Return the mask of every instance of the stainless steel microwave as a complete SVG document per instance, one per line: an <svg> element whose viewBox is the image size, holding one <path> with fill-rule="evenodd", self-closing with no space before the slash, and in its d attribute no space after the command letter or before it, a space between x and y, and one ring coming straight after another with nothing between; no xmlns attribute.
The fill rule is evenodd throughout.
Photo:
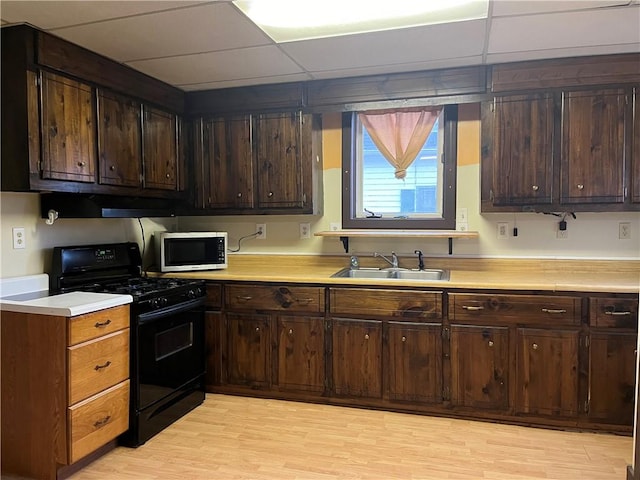
<svg viewBox="0 0 640 480"><path fill-rule="evenodd" d="M154 237L157 264L161 272L175 272L222 269L227 268L227 232L155 232Z"/></svg>

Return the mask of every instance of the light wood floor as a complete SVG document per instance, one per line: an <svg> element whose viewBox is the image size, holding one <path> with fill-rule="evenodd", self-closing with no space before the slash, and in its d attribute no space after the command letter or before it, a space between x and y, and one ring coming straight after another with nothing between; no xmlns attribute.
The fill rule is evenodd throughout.
<svg viewBox="0 0 640 480"><path fill-rule="evenodd" d="M332 479L462 479L493 479L624 480L626 465L631 462L632 438L600 434L568 432L350 408L208 394L205 403L137 449L117 448L72 476L72 480L221 479L327 480Z"/></svg>

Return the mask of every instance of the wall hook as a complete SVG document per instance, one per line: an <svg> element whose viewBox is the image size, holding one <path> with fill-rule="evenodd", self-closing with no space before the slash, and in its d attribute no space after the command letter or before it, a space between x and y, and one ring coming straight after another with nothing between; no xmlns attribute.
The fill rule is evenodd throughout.
<svg viewBox="0 0 640 480"><path fill-rule="evenodd" d="M48 212L48 218L44 220L47 225L53 225L55 221L59 218L59 214L57 210L50 209Z"/></svg>

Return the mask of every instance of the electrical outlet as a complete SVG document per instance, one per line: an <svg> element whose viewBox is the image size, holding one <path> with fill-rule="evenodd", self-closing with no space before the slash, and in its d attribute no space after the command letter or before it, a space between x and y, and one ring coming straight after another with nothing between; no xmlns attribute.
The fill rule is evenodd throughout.
<svg viewBox="0 0 640 480"><path fill-rule="evenodd" d="M299 233L300 239L309 239L310 237L310 223L300 223L299 226Z"/></svg>
<svg viewBox="0 0 640 480"><path fill-rule="evenodd" d="M341 228L341 224L337 222L331 222L330 225L330 231L339 231Z"/></svg>
<svg viewBox="0 0 640 480"><path fill-rule="evenodd" d="M458 208L456 217L458 222L463 223L467 223L468 221L468 209L466 208Z"/></svg>
<svg viewBox="0 0 640 480"><path fill-rule="evenodd" d="M556 232L556 238L559 239L567 239L568 237L568 230L560 230L559 228Z"/></svg>
<svg viewBox="0 0 640 480"><path fill-rule="evenodd" d="M468 223L466 222L459 222L457 225L457 231L462 231L460 232L468 231Z"/></svg>
<svg viewBox="0 0 640 480"><path fill-rule="evenodd" d="M25 233L25 227L15 227L12 229L13 239L13 249L22 249L26 248Z"/></svg>
<svg viewBox="0 0 640 480"><path fill-rule="evenodd" d="M508 231L509 227L508 223L504 222L499 222L497 225L497 238L501 239L505 239L508 238Z"/></svg>
<svg viewBox="0 0 640 480"><path fill-rule="evenodd" d="M257 239L264 240L267 238L266 225L267 224L256 224L256 232L258 232L258 233L255 238Z"/></svg>
<svg viewBox="0 0 640 480"><path fill-rule="evenodd" d="M619 239L630 239L631 237L631 224L628 222L620 222L619 225Z"/></svg>

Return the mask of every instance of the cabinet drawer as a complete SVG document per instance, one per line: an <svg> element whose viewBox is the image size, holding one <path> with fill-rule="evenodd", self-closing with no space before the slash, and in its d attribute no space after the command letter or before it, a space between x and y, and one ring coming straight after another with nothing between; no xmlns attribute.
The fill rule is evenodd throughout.
<svg viewBox="0 0 640 480"><path fill-rule="evenodd" d="M579 325L581 318L581 297L537 295L503 295L481 294L449 294L449 318L451 322L477 321L481 319L482 321L501 322L517 324L566 325Z"/></svg>
<svg viewBox="0 0 640 480"><path fill-rule="evenodd" d="M637 329L638 323L638 300L630 298L615 298L590 298L590 325L594 327L605 327Z"/></svg>
<svg viewBox="0 0 640 480"><path fill-rule="evenodd" d="M436 291L391 290L377 289L363 289L331 288L330 293L330 314L336 314L390 316L397 320L405 319L411 321L419 319L426 319L433 320L442 318L442 292Z"/></svg>
<svg viewBox="0 0 640 480"><path fill-rule="evenodd" d="M68 319L69 337L68 345L74 345L83 342L126 328L130 327L130 321L129 304L117 307L111 308L83 315L72 317Z"/></svg>
<svg viewBox="0 0 640 480"><path fill-rule="evenodd" d="M225 304L228 309L242 309L310 312L319 313L324 312L324 287L278 286L234 285L227 285L225 289Z"/></svg>
<svg viewBox="0 0 640 480"><path fill-rule="evenodd" d="M69 384L69 406L106 388L114 385L129 377L129 329L125 329L95 340L68 348Z"/></svg>
<svg viewBox="0 0 640 480"><path fill-rule="evenodd" d="M129 381L128 379L68 409L69 453L69 463L75 462L118 436L129 428Z"/></svg>

